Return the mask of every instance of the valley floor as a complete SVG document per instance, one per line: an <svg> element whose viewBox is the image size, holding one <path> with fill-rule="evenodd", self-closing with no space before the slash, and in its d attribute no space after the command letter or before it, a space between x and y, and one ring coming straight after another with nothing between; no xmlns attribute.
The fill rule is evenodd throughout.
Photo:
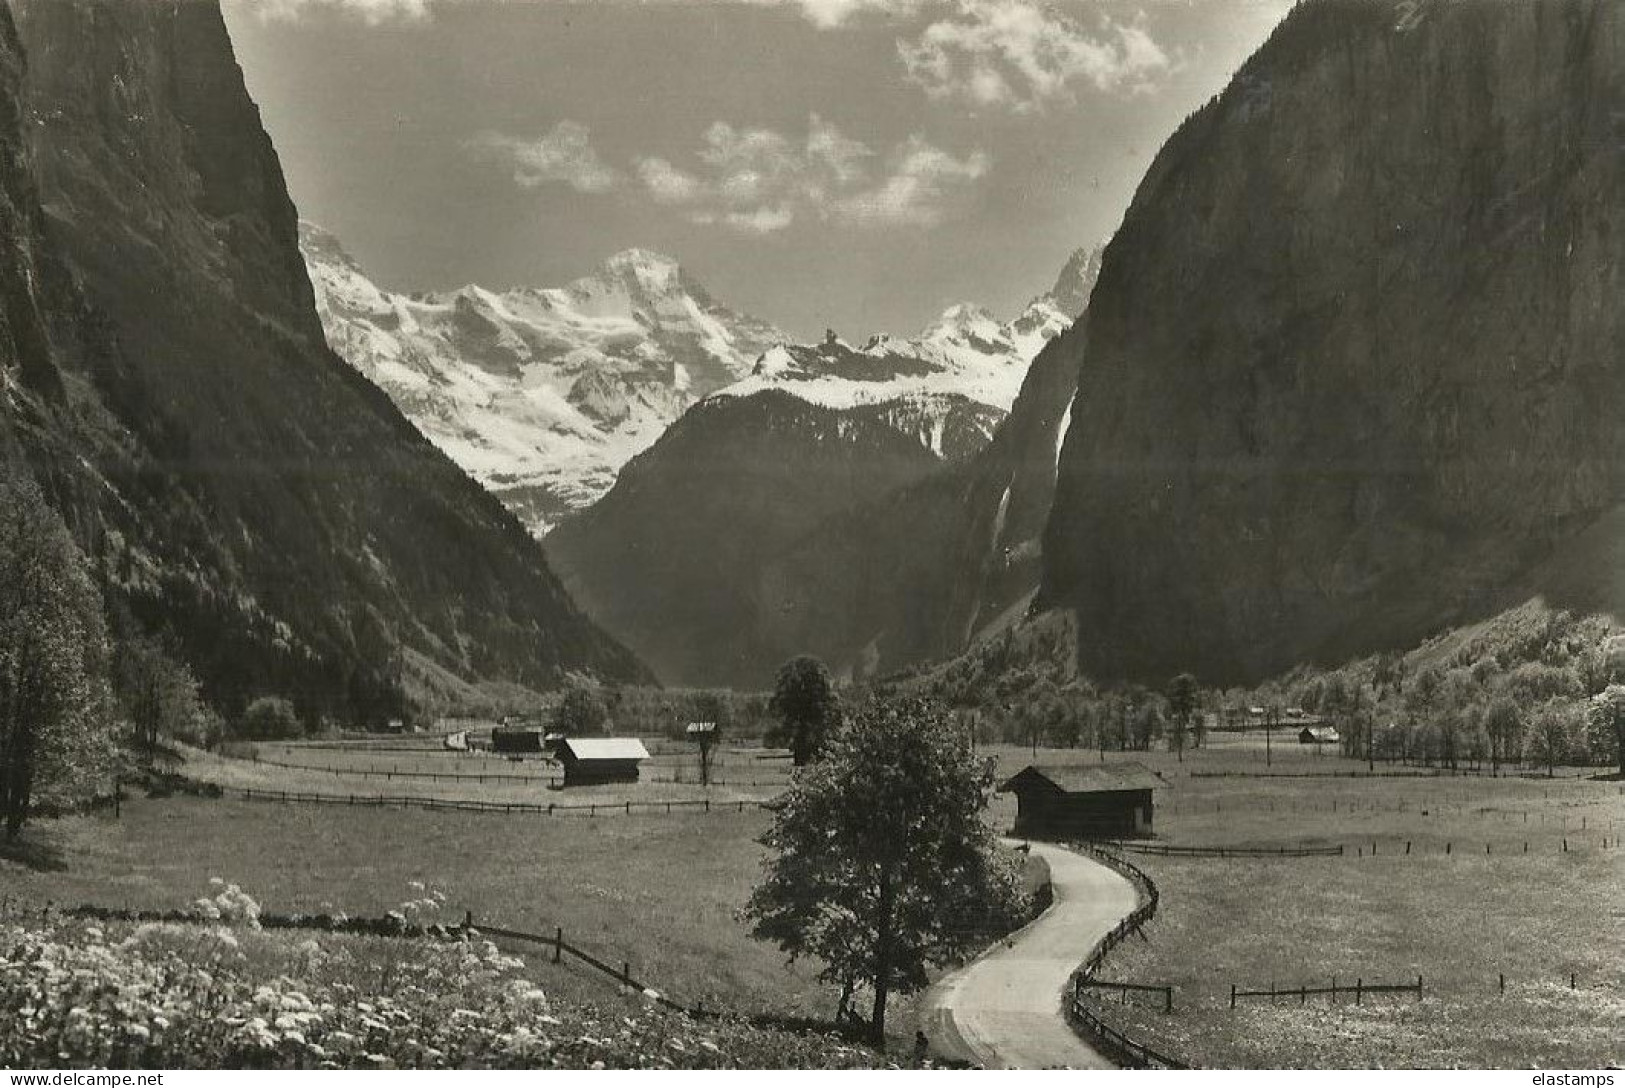
<svg viewBox="0 0 1625 1088"><path fill-rule="evenodd" d="M1616 1039L1625 979L1625 931L1619 907L1625 887L1625 785L1570 768L1560 777L1343 777L1365 764L1295 747L1275 750L1268 768L1246 738L1227 738L1180 761L1168 753L1106 753L1106 762L1141 761L1169 783L1157 793L1156 843L1213 846L1342 846L1344 855L1324 858L1176 858L1130 854L1162 887L1162 909L1143 942L1131 940L1109 958L1103 978L1175 985L1175 1012L1096 1001L1099 1014L1148 1043L1198 1065L1316 1066L1591 1065L1624 1059ZM320 806L255 801L127 797L120 813L36 821L23 848L0 856L0 883L23 903L173 909L208 891L211 877L241 884L269 910L379 914L420 895L412 881L447 893L440 921L474 920L547 935L562 927L565 938L682 1001L786 1020L829 1021L835 996L808 962L788 967L775 949L752 939L735 915L759 875L767 811L561 817ZM589 792L489 781L492 774L541 774L541 767L423 753L327 753L306 749L277 757L313 765L295 769L207 757L186 770L215 781L339 793L416 791L438 795L586 800ZM1424 998L1389 996L1370 1004L1228 1001L1230 983L1246 988L1415 979L1424 976ZM541 985L568 1000L616 1000L613 985L566 962L543 967ZM986 748L1006 774L1030 763L1100 762L1098 751ZM606 798L701 794L692 784L656 782L603 789ZM411 773L473 773L474 781L365 778L355 772L387 767ZM722 774L776 774L757 753L735 752L721 765ZM892 1015L906 1053L914 1026L906 1003ZM1000 795L989 818L1008 829L1015 802Z"/></svg>
<svg viewBox="0 0 1625 1088"><path fill-rule="evenodd" d="M1162 908L1142 940L1127 941L1108 959L1104 980L1175 986L1174 1012L1095 991L1090 1002L1101 1018L1158 1049L1202 1066L1279 1068L1402 1067L1600 1067L1625 1061L1617 1026L1625 1019L1625 847L1625 784L1572 768L1568 776L1348 778L1363 762L1291 752L1268 770L1277 777L1241 777L1253 768L1221 750L1188 754L1183 765L1160 753L1146 759L1172 781L1157 801L1158 842L1194 846L1342 846L1342 856L1293 858L1173 857L1128 853L1161 888ZM1232 1010L1229 988L1260 989L1413 982L1420 976L1424 994L1367 996L1356 1006L1351 995L1240 999Z"/></svg>

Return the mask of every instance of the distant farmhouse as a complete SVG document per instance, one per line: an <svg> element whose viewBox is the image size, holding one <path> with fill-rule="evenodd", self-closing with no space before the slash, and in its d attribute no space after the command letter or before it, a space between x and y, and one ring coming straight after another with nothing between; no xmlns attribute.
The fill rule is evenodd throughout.
<svg viewBox="0 0 1625 1088"><path fill-rule="evenodd" d="M1149 837L1153 834L1154 791L1167 785L1161 778L1137 762L1097 766L1029 766L1006 781L999 789L1017 796L1018 812L1014 833L1019 836L1038 839L1105 839Z"/></svg>
<svg viewBox="0 0 1625 1088"><path fill-rule="evenodd" d="M572 786L635 782L639 780L641 762L650 756L642 742L635 738L567 738L558 743L557 756L564 768L564 786Z"/></svg>
<svg viewBox="0 0 1625 1088"><path fill-rule="evenodd" d="M525 725L501 725L493 728L491 732L491 749L496 752L512 754L523 754L540 753L545 750L545 730L540 727Z"/></svg>
<svg viewBox="0 0 1625 1088"><path fill-rule="evenodd" d="M1299 730L1298 739L1301 744L1310 744L1325 745L1336 744L1341 741L1340 733L1335 727L1327 726L1309 726Z"/></svg>

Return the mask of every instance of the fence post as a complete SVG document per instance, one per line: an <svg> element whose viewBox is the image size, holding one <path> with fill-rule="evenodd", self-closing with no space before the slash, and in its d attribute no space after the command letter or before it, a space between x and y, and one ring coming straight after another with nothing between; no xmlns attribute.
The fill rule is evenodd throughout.
<svg viewBox="0 0 1625 1088"><path fill-rule="evenodd" d="M1355 991L1356 995L1356 1004L1360 1006L1362 999L1363 979L1357 978Z"/></svg>
<svg viewBox="0 0 1625 1088"><path fill-rule="evenodd" d="M561 962L563 945L562 926L556 927L554 954L553 962L557 963Z"/></svg>
<svg viewBox="0 0 1625 1088"><path fill-rule="evenodd" d="M1405 854L1408 855L1411 853L1412 844L1411 841L1407 840L1405 848Z"/></svg>
<svg viewBox="0 0 1625 1088"><path fill-rule="evenodd" d="M1420 1001L1423 989L1423 976L1419 974L1417 981L1417 991L1418 1001Z"/></svg>
<svg viewBox="0 0 1625 1088"><path fill-rule="evenodd" d="M1570 981L1570 986L1571 990L1576 989L1576 981L1577 977L1576 974L1571 972Z"/></svg>
<svg viewBox="0 0 1625 1088"><path fill-rule="evenodd" d="M1505 995L1506 985L1506 980L1504 972L1499 974L1499 992L1501 995Z"/></svg>
<svg viewBox="0 0 1625 1088"><path fill-rule="evenodd" d="M1164 1009L1165 1013L1171 1013L1173 1009L1173 988L1170 986L1164 988L1165 1001L1165 1005Z"/></svg>
<svg viewBox="0 0 1625 1088"><path fill-rule="evenodd" d="M632 977L630 973L630 966L628 961L623 961L622 979L628 988L632 988Z"/></svg>
<svg viewBox="0 0 1625 1088"><path fill-rule="evenodd" d="M1233 1009L1236 1007L1236 995L1237 987L1233 982L1231 985L1230 1000L1230 1008Z"/></svg>

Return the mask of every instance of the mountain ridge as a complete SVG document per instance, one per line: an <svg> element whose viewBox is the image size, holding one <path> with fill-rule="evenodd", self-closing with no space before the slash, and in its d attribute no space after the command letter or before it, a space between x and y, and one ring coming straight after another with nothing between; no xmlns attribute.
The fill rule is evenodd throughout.
<svg viewBox="0 0 1625 1088"><path fill-rule="evenodd" d="M642 247L617 252L592 273L559 288L517 287L496 291L470 284L451 291L399 293L376 286L334 235L309 222L301 224L301 244L328 339L337 352L390 395L422 432L513 510L539 536L608 493L623 465L651 445L693 404L708 397L741 397L776 388L831 409L891 403L886 412L900 430L943 458L961 458L982 447L1012 405L1030 357L1071 320L1055 300L1075 295L1077 275L1098 257L1089 246L1072 255L1052 292L1036 297L1013 321L1002 323L967 303L950 307L915 338L875 336L857 348L831 333L818 345L799 344L765 321L726 308L673 258Z"/></svg>
<svg viewBox="0 0 1625 1088"><path fill-rule="evenodd" d="M1594 104L1625 101L1625 22L1618 7L1586 0L1556 5L1317 0L1299 5L1214 100L1187 120L1157 155L1107 253L1091 305L1089 340L1044 548L1043 602L1077 611L1082 669L1103 680L1156 680L1190 669L1208 683L1252 682L1305 661L1337 661L1404 645L1502 607L1505 588L1620 503L1625 325L1619 315L1622 168L1615 122Z"/></svg>
<svg viewBox="0 0 1625 1088"><path fill-rule="evenodd" d="M425 442L386 397L328 350L297 244L296 214L215 1L136 5L115 0L30 0L3 12L12 67L0 117L18 238L35 238L36 268L13 255L0 262L7 295L40 319L0 412L8 455L26 460L94 565L118 633L148 632L164 637L198 674L210 701L229 716L260 694L290 695L307 721L377 722L422 704L426 671L470 684L489 679L551 688L575 671L624 680L648 677L640 662L579 613L517 521Z"/></svg>

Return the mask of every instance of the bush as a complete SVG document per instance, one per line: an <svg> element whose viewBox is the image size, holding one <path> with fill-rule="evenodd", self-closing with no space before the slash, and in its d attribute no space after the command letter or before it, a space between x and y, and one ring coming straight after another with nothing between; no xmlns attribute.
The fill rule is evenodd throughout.
<svg viewBox="0 0 1625 1088"><path fill-rule="evenodd" d="M239 723L237 731L238 736L249 739L268 740L292 739L302 735L303 730L292 704L288 700L276 697L263 697L250 704Z"/></svg>

